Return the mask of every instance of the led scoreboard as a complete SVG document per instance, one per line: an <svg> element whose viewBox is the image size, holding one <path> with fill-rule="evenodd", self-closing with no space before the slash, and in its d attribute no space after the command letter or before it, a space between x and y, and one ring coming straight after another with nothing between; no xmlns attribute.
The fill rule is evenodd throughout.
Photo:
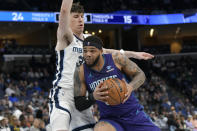
<svg viewBox="0 0 197 131"><path fill-rule="evenodd" d="M0 11L0 21L15 22L55 22L55 14L51 12L16 12L4 11Z"/></svg>
<svg viewBox="0 0 197 131"><path fill-rule="evenodd" d="M85 24L125 24L144 25L157 25L172 24L191 23L197 23L197 13L189 14L171 14L151 15L142 15L122 14L106 14L90 13L86 13L85 12L84 17ZM18 12L4 11L0 11L0 22L4 21L5 22L45 22L58 23L59 21L59 12Z"/></svg>
<svg viewBox="0 0 197 131"><path fill-rule="evenodd" d="M102 24L100 23L105 24L148 24L149 22L149 16L147 15L131 15L115 14L94 14L96 13L92 14L88 13L86 14L84 14L85 22L85 23L98 24Z"/></svg>
<svg viewBox="0 0 197 131"><path fill-rule="evenodd" d="M147 15L130 15L114 14L103 14L89 13L85 13L84 16L84 20L86 24L148 24L149 20L149 16ZM59 13L56 13L56 22L60 21L59 20Z"/></svg>

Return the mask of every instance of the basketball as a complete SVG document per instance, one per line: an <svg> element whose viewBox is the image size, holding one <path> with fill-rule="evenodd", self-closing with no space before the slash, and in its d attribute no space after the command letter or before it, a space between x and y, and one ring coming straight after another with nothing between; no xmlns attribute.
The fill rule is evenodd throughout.
<svg viewBox="0 0 197 131"><path fill-rule="evenodd" d="M117 78L111 78L109 79L104 81L103 86L103 87L107 87L108 89L108 96L109 96L107 100L107 103L110 105L117 105L122 103L125 98L125 94L127 93L127 87L125 82L124 81Z"/></svg>

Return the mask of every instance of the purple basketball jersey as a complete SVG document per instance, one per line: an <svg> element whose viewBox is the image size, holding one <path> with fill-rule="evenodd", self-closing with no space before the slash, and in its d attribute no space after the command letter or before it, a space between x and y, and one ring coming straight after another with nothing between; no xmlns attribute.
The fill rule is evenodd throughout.
<svg viewBox="0 0 197 131"><path fill-rule="evenodd" d="M116 78L123 79L123 75L121 71L117 68L114 62L111 54L104 54L103 56L104 60L104 64L103 68L99 71L96 71L92 69L87 67L85 63L84 66L84 72L86 85L89 92L93 92L94 90L100 83L101 82L110 78ZM121 117L127 114L127 113L135 115L137 110L141 110L142 108L138 101L135 97L134 93L132 93L129 99L123 104L113 106L107 105L104 103L100 101L97 101L98 107L99 107L100 115L101 118L110 117Z"/></svg>

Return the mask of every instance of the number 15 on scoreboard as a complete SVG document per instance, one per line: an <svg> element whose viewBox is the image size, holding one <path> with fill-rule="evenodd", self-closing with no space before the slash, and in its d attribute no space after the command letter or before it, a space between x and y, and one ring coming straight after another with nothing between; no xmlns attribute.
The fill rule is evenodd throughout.
<svg viewBox="0 0 197 131"><path fill-rule="evenodd" d="M124 23L127 24L131 24L132 22L132 16L123 16L124 18Z"/></svg>

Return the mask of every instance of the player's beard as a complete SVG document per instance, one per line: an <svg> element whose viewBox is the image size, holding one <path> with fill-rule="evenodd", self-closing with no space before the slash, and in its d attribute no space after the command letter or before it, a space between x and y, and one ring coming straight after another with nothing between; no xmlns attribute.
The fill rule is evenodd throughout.
<svg viewBox="0 0 197 131"><path fill-rule="evenodd" d="M88 67L92 67L96 65L98 62L100 58L100 55L98 55L94 62L91 64L87 64L86 62L86 64Z"/></svg>

